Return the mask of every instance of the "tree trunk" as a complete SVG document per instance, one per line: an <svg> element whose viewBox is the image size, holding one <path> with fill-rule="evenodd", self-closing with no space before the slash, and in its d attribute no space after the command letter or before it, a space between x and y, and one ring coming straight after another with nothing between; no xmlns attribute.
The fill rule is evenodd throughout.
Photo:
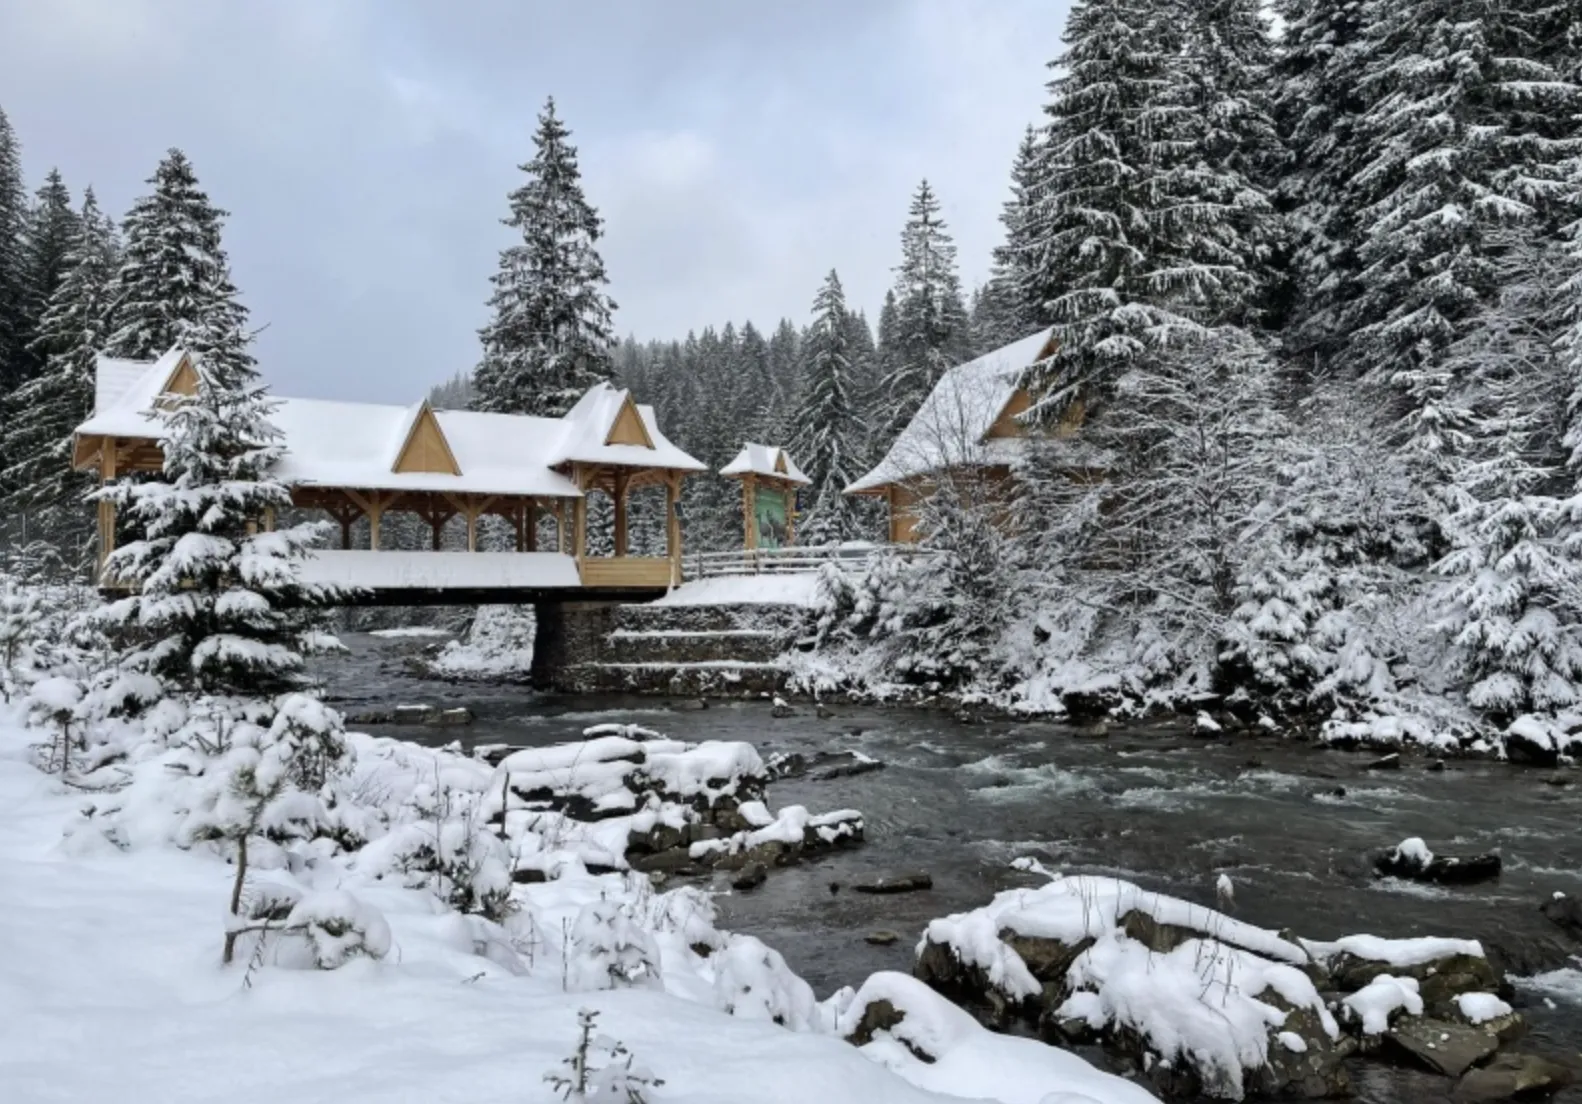
<svg viewBox="0 0 1582 1104"><path fill-rule="evenodd" d="M234 929L234 922L239 912L241 897L247 866L247 836L245 832L238 840L237 864L230 902L230 912L233 923L233 930L228 930L225 939L222 962L228 965L233 961L236 940L240 933Z"/></svg>

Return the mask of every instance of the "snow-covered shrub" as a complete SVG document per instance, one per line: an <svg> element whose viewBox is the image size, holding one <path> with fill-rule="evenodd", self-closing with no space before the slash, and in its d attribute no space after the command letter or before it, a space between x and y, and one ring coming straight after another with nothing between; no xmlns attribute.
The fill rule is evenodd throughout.
<svg viewBox="0 0 1582 1104"><path fill-rule="evenodd" d="M767 1019L794 1030L811 1030L817 1019L817 1004L812 988L789 968L780 954L751 935L730 935L724 945L710 956L709 965L714 974L715 997L721 1009L732 1015L750 1019Z"/></svg>
<svg viewBox="0 0 1582 1104"><path fill-rule="evenodd" d="M83 699L82 685L75 679L57 676L39 680L29 689L26 701L30 720L33 725L50 733L52 738L48 767L63 775L67 773L73 746L74 724L78 721Z"/></svg>
<svg viewBox="0 0 1582 1104"><path fill-rule="evenodd" d="M656 988L660 986L660 954L651 934L638 923L627 906L616 901L602 900L583 907L571 929L567 947L566 984L570 990L585 991L629 987Z"/></svg>
<svg viewBox="0 0 1582 1104"><path fill-rule="evenodd" d="M382 913L343 889L309 894L296 903L284 921L282 931L291 941L282 944L277 957L278 965L295 965L299 960L298 951L305 952L306 964L322 969L336 969L355 957L383 958L391 948L390 929Z"/></svg>
<svg viewBox="0 0 1582 1104"><path fill-rule="evenodd" d="M0 702L9 702L20 689L23 665L29 657L34 628L42 616L31 590L23 588L13 579L0 577Z"/></svg>
<svg viewBox="0 0 1582 1104"><path fill-rule="evenodd" d="M563 1060L561 1069L545 1072L544 1079L570 1104L648 1104L647 1090L665 1084L645 1067L637 1064L623 1043L596 1032L597 1011L584 1008L578 1013L579 1035L574 1052Z"/></svg>
<svg viewBox="0 0 1582 1104"><path fill-rule="evenodd" d="M448 641L432 663L433 669L446 678L481 679L526 675L531 667L536 627L536 621L531 607L481 606L477 610L465 639Z"/></svg>

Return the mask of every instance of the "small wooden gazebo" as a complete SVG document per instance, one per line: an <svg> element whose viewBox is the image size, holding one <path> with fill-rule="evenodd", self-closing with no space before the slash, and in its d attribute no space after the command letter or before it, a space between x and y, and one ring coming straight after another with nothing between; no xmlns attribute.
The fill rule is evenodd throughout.
<svg viewBox="0 0 1582 1104"><path fill-rule="evenodd" d="M812 482L799 470L783 448L752 443L747 443L733 460L719 471L723 477L739 480L742 486L745 547L750 550L788 546L794 543L797 489Z"/></svg>
<svg viewBox="0 0 1582 1104"><path fill-rule="evenodd" d="M432 528L434 556L467 555L440 552L445 524L459 516L465 520L467 552L479 551L479 519L493 515L509 522L519 554L571 558L584 587L662 588L679 581L682 543L676 506L684 477L707 468L663 437L651 407L637 405L629 392L601 383L588 391L562 419L433 409L426 401L407 406L280 398L270 418L282 433L284 452L274 474L292 490L293 506L324 511L339 525L341 549L350 550L354 523L367 519L369 551L381 550L381 521L394 511L416 514ZM73 467L97 472L104 483L128 472L160 470L162 415L175 396L195 394L199 379L194 355L176 347L153 363L102 358L97 365L95 413L75 433ZM634 557L627 555L627 500L634 489L654 484L666 487L666 556ZM613 557L590 557L587 540L587 495L596 490L611 495L616 528ZM116 521L111 503L98 504L101 558L114 548ZM555 549L540 551L536 545L539 520L551 516L556 520Z"/></svg>

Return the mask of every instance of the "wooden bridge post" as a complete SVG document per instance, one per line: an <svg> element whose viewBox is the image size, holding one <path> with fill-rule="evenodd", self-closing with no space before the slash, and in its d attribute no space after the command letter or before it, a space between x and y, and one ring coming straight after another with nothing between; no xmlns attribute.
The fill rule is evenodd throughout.
<svg viewBox="0 0 1582 1104"><path fill-rule="evenodd" d="M682 475L678 472L668 472L666 476L666 527L667 555L671 564L671 586L679 585L682 580L682 540L678 510Z"/></svg>
<svg viewBox="0 0 1582 1104"><path fill-rule="evenodd" d="M106 581L104 575L108 559L115 547L116 513L114 503L101 499L97 504L99 547L99 565L98 580L102 584ZM113 481L116 475L116 440L112 438L103 438L100 447L100 469L101 489Z"/></svg>
<svg viewBox="0 0 1582 1104"><path fill-rule="evenodd" d="M534 553L537 549L537 539L538 507L536 498L529 497L523 507L524 521L524 531L523 529L525 551Z"/></svg>
<svg viewBox="0 0 1582 1104"><path fill-rule="evenodd" d="M748 550L756 549L758 545L758 537L755 514L756 498L756 474L749 472L743 479L744 547Z"/></svg>
<svg viewBox="0 0 1582 1104"><path fill-rule="evenodd" d="M617 469L614 479L614 556L623 557L627 555L628 536L627 531L627 498L630 475L623 469Z"/></svg>
<svg viewBox="0 0 1582 1104"><path fill-rule="evenodd" d="M574 481L583 494L573 501L572 536L572 553L580 570L586 555L587 483L584 470L581 465L574 466Z"/></svg>

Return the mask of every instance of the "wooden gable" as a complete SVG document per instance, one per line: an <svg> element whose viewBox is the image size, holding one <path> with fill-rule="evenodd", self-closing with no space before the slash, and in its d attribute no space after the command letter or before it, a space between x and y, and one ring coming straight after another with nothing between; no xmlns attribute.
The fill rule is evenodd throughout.
<svg viewBox="0 0 1582 1104"><path fill-rule="evenodd" d="M984 435L985 439L1019 438L1026 435L1026 427L1018 418L1032 406L1031 397L1024 388L1017 388L1008 399Z"/></svg>
<svg viewBox="0 0 1582 1104"><path fill-rule="evenodd" d="M619 411L613 420L604 443L608 445L630 445L654 449L654 444L631 396L627 394Z"/></svg>
<svg viewBox="0 0 1582 1104"><path fill-rule="evenodd" d="M391 470L396 473L440 473L460 476L461 471L432 408L424 401Z"/></svg>
<svg viewBox="0 0 1582 1104"><path fill-rule="evenodd" d="M782 474L788 474L787 466L784 452L781 450L776 450L776 457L774 465L775 472Z"/></svg>
<svg viewBox="0 0 1582 1104"><path fill-rule="evenodd" d="M184 354L172 370L155 400L155 406L164 409L171 409L179 397L192 397L197 394L199 382L198 375L189 356Z"/></svg>

